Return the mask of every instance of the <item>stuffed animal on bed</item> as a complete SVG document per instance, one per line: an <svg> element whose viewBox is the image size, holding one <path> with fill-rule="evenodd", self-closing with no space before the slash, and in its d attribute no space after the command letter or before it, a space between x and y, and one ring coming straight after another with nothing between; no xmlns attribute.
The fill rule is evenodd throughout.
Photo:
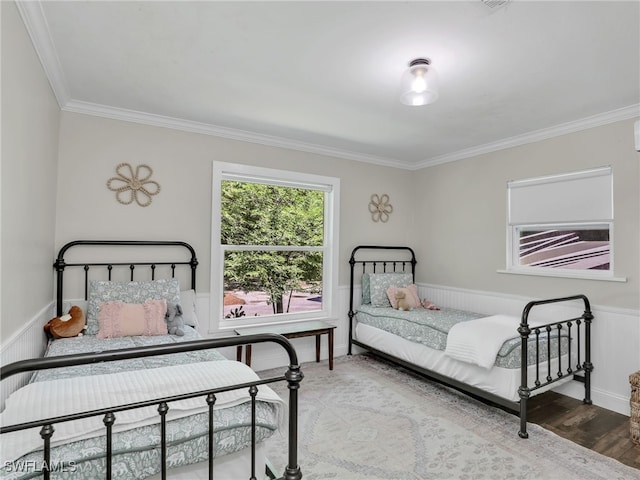
<svg viewBox="0 0 640 480"><path fill-rule="evenodd" d="M425 299L424 299L422 300L421 301L421 306L426 309L431 310L440 310L440 308L431 302Z"/></svg>
<svg viewBox="0 0 640 480"><path fill-rule="evenodd" d="M173 335L182 336L185 334L184 326L185 324L183 317L183 312L180 304L173 303L169 302L167 305L167 312L165 318L167 323L168 333Z"/></svg>
<svg viewBox="0 0 640 480"><path fill-rule="evenodd" d="M72 306L70 309L68 314L53 318L44 327L44 329L47 334L53 336L55 339L81 336L86 325L85 316L81 308L77 306Z"/></svg>
<svg viewBox="0 0 640 480"><path fill-rule="evenodd" d="M406 294L403 290L398 290L395 294L395 298L398 310L407 311L413 310L410 304L408 299L406 298Z"/></svg>

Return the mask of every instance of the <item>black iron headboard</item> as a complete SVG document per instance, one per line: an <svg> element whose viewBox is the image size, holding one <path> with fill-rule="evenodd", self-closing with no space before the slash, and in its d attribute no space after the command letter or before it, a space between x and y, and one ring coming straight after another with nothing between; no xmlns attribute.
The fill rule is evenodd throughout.
<svg viewBox="0 0 640 480"><path fill-rule="evenodd" d="M195 290L196 284L196 268L198 264L194 248L186 242L176 241L138 241L116 240L77 240L65 244L59 251L53 266L56 272L56 308L57 316L62 315L64 295L64 277L65 269L71 267L81 267L84 271L84 299L88 299L89 274L91 267L104 267L107 271L107 279L111 281L113 269L118 268L128 268L130 273L129 277L132 282L137 267L149 267L151 274L151 280L155 279L157 266L166 266L170 269L171 277L175 277L177 266L190 266L190 288ZM105 262L97 261L67 263L64 257L66 252L71 248L78 246L112 246L145 247L167 247L174 248L174 251L168 250L172 258L175 253L176 260L148 261L150 260L138 261L114 262L109 261ZM183 251L184 247L188 252L188 260L186 255L177 253Z"/></svg>
<svg viewBox="0 0 640 480"><path fill-rule="evenodd" d="M410 247L402 246L390 246L362 245L354 248L352 251L349 262L350 266L350 296L349 311L348 315L349 319L349 337L348 354L351 355L354 311L354 289L356 266L359 265L362 267L361 274L366 273L369 266L371 273L380 273L407 272L408 266L415 282L415 267L417 262L414 251ZM355 258L360 254L365 254L368 258ZM373 260L373 251L379 252L377 257ZM388 259L382 252L392 253Z"/></svg>

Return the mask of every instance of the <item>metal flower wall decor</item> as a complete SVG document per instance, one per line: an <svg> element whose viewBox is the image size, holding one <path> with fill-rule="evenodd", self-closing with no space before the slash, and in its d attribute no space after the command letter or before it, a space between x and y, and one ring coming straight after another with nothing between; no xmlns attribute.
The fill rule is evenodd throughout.
<svg viewBox="0 0 640 480"><path fill-rule="evenodd" d="M159 183L150 179L154 171L148 165L144 164L138 165L134 171L132 166L127 163L120 163L116 168L116 172L117 176L110 178L107 182L107 186L109 190L116 192L116 200L120 203L126 205L136 202L139 206L144 207L149 206L152 201L152 196L157 195L160 191L160 187Z"/></svg>
<svg viewBox="0 0 640 480"><path fill-rule="evenodd" d="M386 223L389 219L390 214L393 212L393 206L389 202L389 195L385 194L380 195L376 194L372 194L371 199L368 206L373 221Z"/></svg>

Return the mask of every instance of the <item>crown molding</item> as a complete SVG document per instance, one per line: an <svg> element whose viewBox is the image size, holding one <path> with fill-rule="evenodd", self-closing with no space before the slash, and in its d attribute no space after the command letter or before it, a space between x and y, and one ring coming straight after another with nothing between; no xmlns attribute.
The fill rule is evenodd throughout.
<svg viewBox="0 0 640 480"><path fill-rule="evenodd" d="M66 86L67 84L59 59L51 38L49 28L40 1L16 1L15 3L24 23L26 29L52 89L61 109L67 104L70 99Z"/></svg>
<svg viewBox="0 0 640 480"><path fill-rule="evenodd" d="M67 84L58 56L51 37L41 1L15 1L24 23L61 110L109 118L142 124L157 126L269 146L283 148L395 168L412 169L412 164L405 161L350 151L247 131L169 117L159 115L84 102L72 99L68 93Z"/></svg>
<svg viewBox="0 0 640 480"><path fill-rule="evenodd" d="M73 100L68 93L67 84L59 59L51 38L41 1L16 1L17 7L60 107L64 111L79 113L208 135L269 146L340 158L382 166L412 170L417 170L539 141L623 120L640 117L640 104L633 105L582 119L531 132L521 135L435 157L427 158L417 163L397 159L366 154L247 131L108 106Z"/></svg>
<svg viewBox="0 0 640 480"><path fill-rule="evenodd" d="M234 140L287 149L357 161L389 167L411 169L411 164L398 160L355 152L309 143L297 141L285 138L236 129L160 115L79 101L71 100L61 109L64 111L103 117L123 121L148 125L225 138Z"/></svg>
<svg viewBox="0 0 640 480"><path fill-rule="evenodd" d="M589 117L578 120L561 124L551 127L530 132L498 141L427 159L415 165L415 169L419 169L473 157L505 149L523 145L556 137L616 122L640 117L640 103Z"/></svg>
<svg viewBox="0 0 640 480"><path fill-rule="evenodd" d="M237 129L230 128L143 112L72 100L62 107L63 111L85 114L136 123L219 137L234 140L340 158L388 167L405 169L413 171L455 161L548 139L620 121L640 117L640 104L630 106L578 120L531 132L525 134L427 159L418 163L412 163L396 159L381 157L350 151Z"/></svg>

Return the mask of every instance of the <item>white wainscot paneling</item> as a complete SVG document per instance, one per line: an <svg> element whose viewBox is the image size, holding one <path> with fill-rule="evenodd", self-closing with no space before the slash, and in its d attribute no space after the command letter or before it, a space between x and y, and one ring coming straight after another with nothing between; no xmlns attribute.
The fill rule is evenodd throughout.
<svg viewBox="0 0 640 480"><path fill-rule="evenodd" d="M628 378L630 374L640 369L640 319L637 311L592 305L594 320L592 324L592 361L594 368L592 375L592 399L594 404L629 416L630 388ZM525 305L533 299L525 297L420 284L419 295L441 306L483 313L490 315L499 313L520 316ZM349 303L349 286L339 287L339 309L337 318L327 321L336 325L334 344L334 357L346 355L348 347L349 325L348 319ZM252 366L258 370L287 365L287 356L280 347L273 345L258 345L253 348ZM575 302L569 307L542 307L538 314L550 314L554 318L580 317L584 308L582 302ZM292 340L301 363L315 361L315 343L313 338L300 338ZM575 381L557 388L558 392L582 400L584 396L583 384ZM208 317L209 299L207 294L198 296L198 314L202 326ZM327 360L326 337L322 337L321 360ZM357 285L354 292L355 308L359 304L361 292ZM228 358L235 359L236 350L230 348L223 352Z"/></svg>
<svg viewBox="0 0 640 480"><path fill-rule="evenodd" d="M591 358L593 366L591 396L594 404L626 415L630 414L630 394L629 375L640 369L640 316L638 311L605 306L591 305L594 318L592 323ZM489 314L503 313L520 316L524 307L532 298L428 285L419 285L420 298L427 298L438 305ZM583 313L583 302L571 302L571 307L561 306L543 306L536 312L540 315L549 314L549 318L557 319L577 317ZM584 398L584 388L580 382L570 382L557 388L556 391L581 400Z"/></svg>
<svg viewBox="0 0 640 480"><path fill-rule="evenodd" d="M40 311L36 316L29 321L25 323L24 327L4 342L0 348L0 362L3 366L18 361L33 358L38 358L42 356L46 347L46 336L43 330L43 326L54 316L54 305L51 303ZM19 388L27 383L31 375L30 373L25 373L21 374L17 374L2 381L0 392L0 410L4 410L5 402L9 395Z"/></svg>
<svg viewBox="0 0 640 480"><path fill-rule="evenodd" d="M640 335L640 321L637 313L610 309L611 308L592 306L594 317L592 325L592 362L594 366L592 377L592 397L594 404L613 410L626 415L630 415L630 392L629 375L640 369L640 351L638 347L638 339ZM574 385L572 381L556 391L581 399L582 392L579 385Z"/></svg>

